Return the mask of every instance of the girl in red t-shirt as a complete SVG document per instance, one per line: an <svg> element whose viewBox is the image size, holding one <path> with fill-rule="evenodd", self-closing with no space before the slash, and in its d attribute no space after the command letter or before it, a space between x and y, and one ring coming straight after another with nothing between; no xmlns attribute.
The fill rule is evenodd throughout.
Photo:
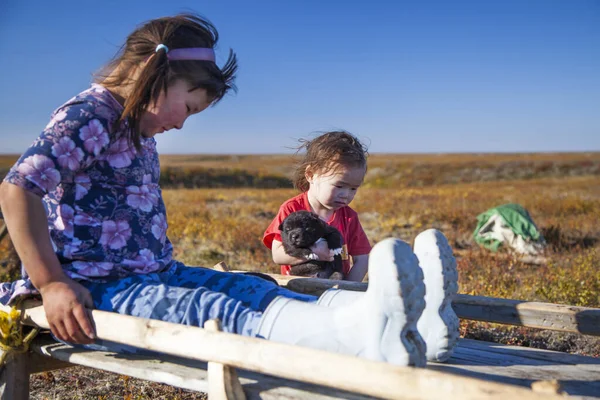
<svg viewBox="0 0 600 400"><path fill-rule="evenodd" d="M280 224L292 212L305 210L313 212L326 222L340 231L344 240L342 255L345 276L347 280L362 281L368 269L368 256L371 246L356 213L349 205L363 182L367 168L366 158L367 154L366 148L355 136L343 131L336 131L326 133L310 141L305 141L300 149L306 149L306 155L295 170L294 185L302 193L288 200L282 204L277 215L264 233L263 242L271 250L274 262L281 265L281 274L290 275L291 266L305 262L305 259L293 257L285 253L279 229ZM320 242L312 248L315 257L320 260L333 261L333 254L325 242Z"/></svg>

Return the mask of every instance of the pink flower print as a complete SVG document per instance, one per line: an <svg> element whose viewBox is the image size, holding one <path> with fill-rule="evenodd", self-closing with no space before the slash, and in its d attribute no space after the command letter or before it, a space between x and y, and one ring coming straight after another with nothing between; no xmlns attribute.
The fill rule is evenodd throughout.
<svg viewBox="0 0 600 400"><path fill-rule="evenodd" d="M37 154L26 158L18 167L17 170L20 174L24 175L26 179L34 183L43 190L47 192L55 188L60 181L61 177L60 172L56 169L53 161L49 158L43 155Z"/></svg>
<svg viewBox="0 0 600 400"><path fill-rule="evenodd" d="M152 226L151 230L155 238L163 243L166 237L167 226L167 222L164 214L156 214L152 219Z"/></svg>
<svg viewBox="0 0 600 400"><path fill-rule="evenodd" d="M76 146L74 142L68 137L62 137L58 142L53 145L52 150L52 154L57 158L58 164L64 168L68 168L73 171L77 170L80 166L80 162L83 158L84 154L82 150Z"/></svg>
<svg viewBox="0 0 600 400"><path fill-rule="evenodd" d="M55 220L54 225L57 230L62 231L65 236L72 238L74 230L73 226L74 220L74 209L66 204L62 204L57 209L57 215Z"/></svg>
<svg viewBox="0 0 600 400"><path fill-rule="evenodd" d="M80 129L79 137L83 140L84 144L84 148L89 152L97 156L101 151L109 142L109 136L101 122L97 118L89 121L88 125L85 126Z"/></svg>
<svg viewBox="0 0 600 400"><path fill-rule="evenodd" d="M74 177L75 187L75 199L78 200L82 199L88 192L91 187L91 181L88 175L84 173L79 173Z"/></svg>
<svg viewBox="0 0 600 400"><path fill-rule="evenodd" d="M64 110L60 110L62 111L57 112L52 119L53 120L57 122L59 122L65 119L67 115L67 112Z"/></svg>
<svg viewBox="0 0 600 400"><path fill-rule="evenodd" d="M131 229L127 221L121 220L115 221L104 221L102 224L102 232L100 242L102 245L110 247L110 249L116 250L126 246L128 240L131 236Z"/></svg>
<svg viewBox="0 0 600 400"><path fill-rule="evenodd" d="M63 253L65 257L70 258L72 258L73 254L74 253L78 252L80 247L82 243L79 239L75 238L69 243L64 245L63 249Z"/></svg>
<svg viewBox="0 0 600 400"><path fill-rule="evenodd" d="M55 124L65 119L67 115L67 112L63 110L57 112L50 121L47 125L46 128L47 129L51 127Z"/></svg>
<svg viewBox="0 0 600 400"><path fill-rule="evenodd" d="M127 138L121 138L113 143L110 147L106 158L111 166L115 168L121 168L129 166L134 155L133 151L130 147Z"/></svg>
<svg viewBox="0 0 600 400"><path fill-rule="evenodd" d="M150 190L146 184L141 186L128 186L126 190L128 195L127 198L127 204L135 209L139 209L145 212L148 212L152 210L153 206L157 205L158 201L158 195L155 190Z"/></svg>
<svg viewBox="0 0 600 400"><path fill-rule="evenodd" d="M101 276L105 276L109 275L111 270L113 266L113 263L107 262L95 262L73 261L72 266L83 276L94 277Z"/></svg>
<svg viewBox="0 0 600 400"><path fill-rule="evenodd" d="M79 210L78 211L75 216L74 221L75 225L86 226L99 226L100 222L95 218L86 213Z"/></svg>
<svg viewBox="0 0 600 400"><path fill-rule="evenodd" d="M124 264L132 268L134 273L148 273L156 271L159 267L159 263L155 261L155 257L151 250L147 249L142 249L137 257L133 260L123 260L123 264Z"/></svg>

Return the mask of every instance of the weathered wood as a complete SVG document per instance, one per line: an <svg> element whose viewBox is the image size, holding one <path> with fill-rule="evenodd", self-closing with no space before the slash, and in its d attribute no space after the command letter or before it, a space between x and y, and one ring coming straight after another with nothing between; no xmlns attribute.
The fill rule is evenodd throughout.
<svg viewBox="0 0 600 400"><path fill-rule="evenodd" d="M25 400L29 399L29 381L28 358L26 353L14 353L7 356L6 364L0 369L0 400Z"/></svg>
<svg viewBox="0 0 600 400"><path fill-rule="evenodd" d="M25 354L28 358L27 361L28 369L28 373L31 374L51 371L60 369L69 368L76 365L60 360L54 359L31 351Z"/></svg>
<svg viewBox="0 0 600 400"><path fill-rule="evenodd" d="M528 387L536 382L555 379L560 385L562 390L570 395L585 396L592 398L600 398L600 358L588 357L546 350L507 345L466 339L461 339L450 360L444 364L431 363L427 367L439 371L452 372L467 376L503 383L512 384Z"/></svg>
<svg viewBox="0 0 600 400"><path fill-rule="evenodd" d="M475 320L567 332L578 333L587 335L600 336L600 309L539 302L535 302L459 294L453 300L453 308L458 316L463 319ZM279 282L283 283L291 290L305 294L320 295L326 290L335 286L345 290L366 291L367 283L362 283L342 281L333 281L314 278L286 277L270 274Z"/></svg>
<svg viewBox="0 0 600 400"><path fill-rule="evenodd" d="M453 307L460 318L530 327L535 328L577 333L589 335L600 336L600 309L536 302L495 298L479 296L457 295L453 302Z"/></svg>
<svg viewBox="0 0 600 400"><path fill-rule="evenodd" d="M600 395L600 359L545 350L519 347L466 339L461 339L453 357L445 364L429 363L427 368L440 371L445 371L478 378L528 387L538 381L555 379L567 394L597 399ZM130 357L120 354L77 349L55 342L45 335L40 335L31 346L34 351L49 355L56 359L70 360L74 363L134 377L168 384L186 389L207 392L208 388L206 368L206 363L163 355L135 356ZM276 399L329 400L333 398L362 399L367 397L323 387L260 375L246 371L239 371L240 381L248 398Z"/></svg>
<svg viewBox="0 0 600 400"><path fill-rule="evenodd" d="M223 261L221 261L214 265L212 269L218 271L224 272L228 272L230 271L230 267Z"/></svg>
<svg viewBox="0 0 600 400"><path fill-rule="evenodd" d="M92 313L99 338L176 356L200 360L207 360L268 375L335 388L360 394L388 399L414 398L427 399L504 399L509 398L530 399L541 397L530 390L515 386L496 383L431 370L397 366L362 359L350 356L221 332L210 332L203 329L153 320L149 320L94 310ZM26 323L48 329L48 324L42 307L24 310ZM545 399L553 399L551 395L545 395Z"/></svg>
<svg viewBox="0 0 600 400"><path fill-rule="evenodd" d="M211 400L247 400L240 383L235 369L223 364L208 361L208 381L209 389L208 394ZM209 320L204 325L204 329L215 332L221 332L222 330L218 320Z"/></svg>
<svg viewBox="0 0 600 400"><path fill-rule="evenodd" d="M297 292L319 296L325 291L331 288L336 287L340 289L354 291L367 291L367 283L346 281L329 280L316 278L284 277L283 279L279 276L273 275L274 278L279 281L286 282L286 287L291 290Z"/></svg>
<svg viewBox="0 0 600 400"><path fill-rule="evenodd" d="M497 343L467 339L460 339L460 347L487 353L491 359L505 360L512 357L518 358L519 362L515 364L522 364L533 365L537 361L543 362L547 365L560 365L568 368L573 367L580 371L580 375L591 376L595 376L600 385L600 358L585 356L529 347L517 346L510 346Z"/></svg>
<svg viewBox="0 0 600 400"><path fill-rule="evenodd" d="M47 335L41 335L32 342L31 348L34 352L45 355L47 359L69 361L74 364L80 365L138 378L166 384L184 389L202 392L209 392L207 362L198 361L161 354L134 355L130 356L113 352L95 351L77 348L54 341ZM359 400L372 399L372 397L360 395L329 388L272 377L243 370L239 372L240 382L248 399L278 400L283 399L310 400L324 400L341 399Z"/></svg>

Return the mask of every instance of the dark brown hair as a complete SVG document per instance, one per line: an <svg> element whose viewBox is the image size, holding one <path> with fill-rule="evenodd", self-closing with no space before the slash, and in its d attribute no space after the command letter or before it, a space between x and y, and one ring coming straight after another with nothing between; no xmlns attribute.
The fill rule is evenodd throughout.
<svg viewBox="0 0 600 400"><path fill-rule="evenodd" d="M218 40L218 31L208 20L190 13L155 19L145 23L128 36L126 42L111 61L96 76L96 81L110 89L123 85L132 84L132 91L125 100L123 112L117 126L127 119L129 123L128 139L138 150L140 146L140 135L139 126L140 118L149 106L155 104L162 91L166 93L168 86L180 78L188 83L192 90L201 88L206 90L214 105L231 89L236 90L234 83L237 61L236 57L231 48L226 64L221 68L211 61L193 60L182 60L178 61L168 60L166 51L162 49L156 52L157 45L164 44L170 50L180 48L201 47L214 48ZM137 78L134 82L131 77L142 64L147 61ZM119 73L109 76L118 67Z"/></svg>
<svg viewBox="0 0 600 400"><path fill-rule="evenodd" d="M300 139L301 145L297 148L298 152L306 149L306 154L297 166L294 174L293 181L294 187L302 192L306 192L309 188L309 184L306 178L306 173L308 169L313 173L325 174L334 173L341 167L352 168L362 167L367 168L367 148L353 135L345 131L331 131L323 134L312 140Z"/></svg>

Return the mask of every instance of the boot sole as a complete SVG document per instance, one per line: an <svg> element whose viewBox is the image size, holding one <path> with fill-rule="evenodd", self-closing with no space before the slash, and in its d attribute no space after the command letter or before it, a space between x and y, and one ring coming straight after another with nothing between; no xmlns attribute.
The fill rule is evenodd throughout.
<svg viewBox="0 0 600 400"><path fill-rule="evenodd" d="M419 234L415 240L414 251L423 270L426 293L425 297L426 307L417 325L427 345L427 361L443 362L450 358L459 336L459 320L452 307L452 300L458 290L458 275L455 258L445 236L440 232L434 229L429 229Z"/></svg>
<svg viewBox="0 0 600 400"><path fill-rule="evenodd" d="M366 354L368 358L384 360L390 363L398 365L413 365L419 367L426 365L425 354L425 344L417 329L417 322L425 306L424 300L425 288L423 281L423 274L418 264L418 260L408 244L400 240L390 238L377 243L371 252L369 260L369 287L365 296L370 296L377 306L373 310L381 312L380 319L371 328L371 340L367 341ZM370 347L374 343L378 343L377 349Z"/></svg>

